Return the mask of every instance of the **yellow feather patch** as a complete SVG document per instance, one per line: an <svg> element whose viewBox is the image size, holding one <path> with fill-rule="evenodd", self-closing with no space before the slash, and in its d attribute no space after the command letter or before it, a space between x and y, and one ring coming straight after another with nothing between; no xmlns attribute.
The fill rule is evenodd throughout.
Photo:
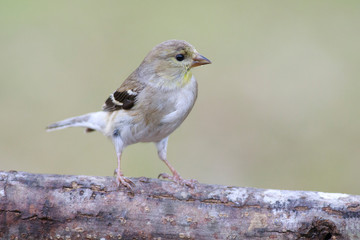
<svg viewBox="0 0 360 240"><path fill-rule="evenodd" d="M190 70L188 70L184 75L183 79L181 83L181 87L182 87L188 84L190 81L192 77L192 74Z"/></svg>

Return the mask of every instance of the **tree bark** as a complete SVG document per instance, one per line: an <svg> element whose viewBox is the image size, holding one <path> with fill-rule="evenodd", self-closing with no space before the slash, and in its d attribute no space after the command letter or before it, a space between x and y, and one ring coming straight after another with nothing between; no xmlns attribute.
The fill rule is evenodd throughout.
<svg viewBox="0 0 360 240"><path fill-rule="evenodd" d="M33 174L13 171L14 172L0 172L0 239L7 239L122 239L360 239L360 196L330 193L258 189L199 184L194 189L180 186L172 182L145 178L132 179L136 185L132 191L123 187L117 188L114 179L110 177L72 176Z"/></svg>

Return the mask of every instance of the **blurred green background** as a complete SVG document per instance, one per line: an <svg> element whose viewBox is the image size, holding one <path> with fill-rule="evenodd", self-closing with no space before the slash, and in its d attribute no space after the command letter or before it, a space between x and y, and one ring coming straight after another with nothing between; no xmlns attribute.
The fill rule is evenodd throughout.
<svg viewBox="0 0 360 240"><path fill-rule="evenodd" d="M96 175L112 175L116 165L116 158L112 143L99 133L84 134L82 129L70 129L46 134L45 128L49 123L100 109L104 101L138 65L153 46L167 39L184 39L194 45L200 53L212 60L213 64L194 69L193 72L199 83L199 97L193 111L179 129L170 136L168 158L183 177L196 179L204 183L282 189L309 190L360 194L359 170L360 166L360 93L360 1L354 1L104 1L2 1L0 3L0 169L44 173ZM124 151L122 166L125 175L153 177L168 170L158 158L154 144L135 144Z"/></svg>

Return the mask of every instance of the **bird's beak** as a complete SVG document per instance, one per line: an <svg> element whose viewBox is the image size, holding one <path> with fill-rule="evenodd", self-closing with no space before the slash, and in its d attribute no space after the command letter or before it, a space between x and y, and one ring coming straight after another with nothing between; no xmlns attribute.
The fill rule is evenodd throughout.
<svg viewBox="0 0 360 240"><path fill-rule="evenodd" d="M210 60L203 56L197 53L193 58L192 61L193 59L193 61L190 67L192 68L195 67L207 64L210 64L211 62Z"/></svg>

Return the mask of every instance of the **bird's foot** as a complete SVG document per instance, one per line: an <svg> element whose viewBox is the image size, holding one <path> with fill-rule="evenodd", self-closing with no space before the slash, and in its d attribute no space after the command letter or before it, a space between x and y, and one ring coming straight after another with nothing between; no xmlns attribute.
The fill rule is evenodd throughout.
<svg viewBox="0 0 360 240"><path fill-rule="evenodd" d="M158 178L168 179L173 181L182 186L187 186L191 188L195 188L195 186L198 182L198 181L193 179L187 180L182 178L179 174L175 174L172 176L166 173L162 173L160 174L159 174Z"/></svg>
<svg viewBox="0 0 360 240"><path fill-rule="evenodd" d="M123 174L121 172L115 171L116 173L116 182L118 187L120 187L120 185L122 185L130 189L131 190L133 190L133 187L137 186L128 178L123 176Z"/></svg>

